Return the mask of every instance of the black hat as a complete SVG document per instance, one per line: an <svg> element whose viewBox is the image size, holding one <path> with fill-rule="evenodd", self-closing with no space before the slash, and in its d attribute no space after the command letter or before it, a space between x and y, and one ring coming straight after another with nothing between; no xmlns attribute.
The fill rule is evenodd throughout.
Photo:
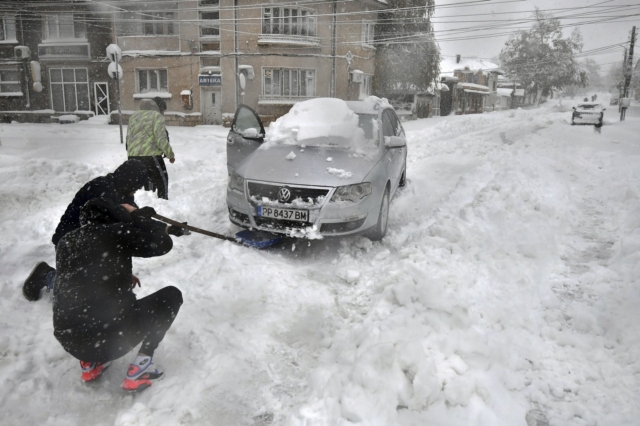
<svg viewBox="0 0 640 426"><path fill-rule="evenodd" d="M85 203L81 210L80 217L80 221L81 225L92 224L109 224L123 222L131 222L131 217L125 208L108 199L102 198L94 198Z"/></svg>
<svg viewBox="0 0 640 426"><path fill-rule="evenodd" d="M132 159L126 161L113 172L114 182L117 192L123 195L127 195L141 188L149 179L147 170L144 164L138 160Z"/></svg>

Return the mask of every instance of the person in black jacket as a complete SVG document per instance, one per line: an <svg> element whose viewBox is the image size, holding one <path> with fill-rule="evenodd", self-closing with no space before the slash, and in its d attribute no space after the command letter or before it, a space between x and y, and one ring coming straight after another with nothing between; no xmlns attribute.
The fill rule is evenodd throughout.
<svg viewBox="0 0 640 426"><path fill-rule="evenodd" d="M147 169L142 163L136 160L127 160L112 173L95 178L84 185L76 194L61 218L52 238L52 242L56 248L63 235L80 227L80 212L85 203L94 198L101 197L122 205L129 211L133 211L137 206L134 200L134 193L148 181ZM54 284L56 271L45 262L39 262L35 266L23 285L23 294L28 301L37 301L40 297L41 289L46 286L49 292Z"/></svg>
<svg viewBox="0 0 640 426"><path fill-rule="evenodd" d="M153 363L154 352L175 318L183 301L181 291L171 285L137 301L133 291L132 278L132 257L154 257L164 255L172 249L173 244L168 232L174 232L173 228L149 218L155 213L149 206L130 213L109 199L97 198L86 203L80 214L81 227L67 234L59 241L56 254L57 275L54 290L53 317L54 335L66 351L81 361L82 379L87 382L96 379L113 360L120 358L142 342L138 355L129 368L122 387L127 390L140 390L151 385L151 381L163 375L162 369Z"/></svg>

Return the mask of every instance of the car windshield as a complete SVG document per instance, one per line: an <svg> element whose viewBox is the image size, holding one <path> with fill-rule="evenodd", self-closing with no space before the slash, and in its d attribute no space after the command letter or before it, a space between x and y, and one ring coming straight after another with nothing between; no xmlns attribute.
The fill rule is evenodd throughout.
<svg viewBox="0 0 640 426"><path fill-rule="evenodd" d="M580 109L587 110L600 110L601 108L601 106L600 105L588 104L582 104L578 105L579 110Z"/></svg>
<svg viewBox="0 0 640 426"><path fill-rule="evenodd" d="M377 114L358 114L351 110L344 101L337 99L313 99L294 105L290 112L272 123L267 131L267 141L260 149L267 149L275 145L290 145L345 148L359 152L374 149L378 146L378 129Z"/></svg>

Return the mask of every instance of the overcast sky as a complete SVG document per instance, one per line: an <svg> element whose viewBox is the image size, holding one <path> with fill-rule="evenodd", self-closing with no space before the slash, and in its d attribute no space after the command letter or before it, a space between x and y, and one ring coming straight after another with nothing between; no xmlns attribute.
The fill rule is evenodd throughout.
<svg viewBox="0 0 640 426"><path fill-rule="evenodd" d="M585 57L590 57L603 66L601 71L606 72L611 68L613 62L622 62L623 49L612 45L628 42L631 29L635 24L640 31L640 0L634 0L436 0L436 10L433 21L435 33L443 55L452 56L459 54L470 57L491 58L498 56L510 33L531 27L532 12L536 7L553 13L566 27L563 32L568 36L577 24L583 36ZM608 46L608 50L590 53L586 51ZM640 58L640 49L635 47L634 62Z"/></svg>

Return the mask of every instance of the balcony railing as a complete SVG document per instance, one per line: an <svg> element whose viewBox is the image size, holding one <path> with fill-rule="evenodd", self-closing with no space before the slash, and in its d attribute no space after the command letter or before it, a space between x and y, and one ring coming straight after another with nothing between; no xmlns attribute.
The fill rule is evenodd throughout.
<svg viewBox="0 0 640 426"><path fill-rule="evenodd" d="M260 34L258 41L258 44L276 44L299 45L314 47L320 47L320 37L298 35L280 34Z"/></svg>
<svg viewBox="0 0 640 426"><path fill-rule="evenodd" d="M316 96L310 96L306 97L300 96L287 96L266 95L259 96L258 105L292 105L296 103L311 99L316 98Z"/></svg>

